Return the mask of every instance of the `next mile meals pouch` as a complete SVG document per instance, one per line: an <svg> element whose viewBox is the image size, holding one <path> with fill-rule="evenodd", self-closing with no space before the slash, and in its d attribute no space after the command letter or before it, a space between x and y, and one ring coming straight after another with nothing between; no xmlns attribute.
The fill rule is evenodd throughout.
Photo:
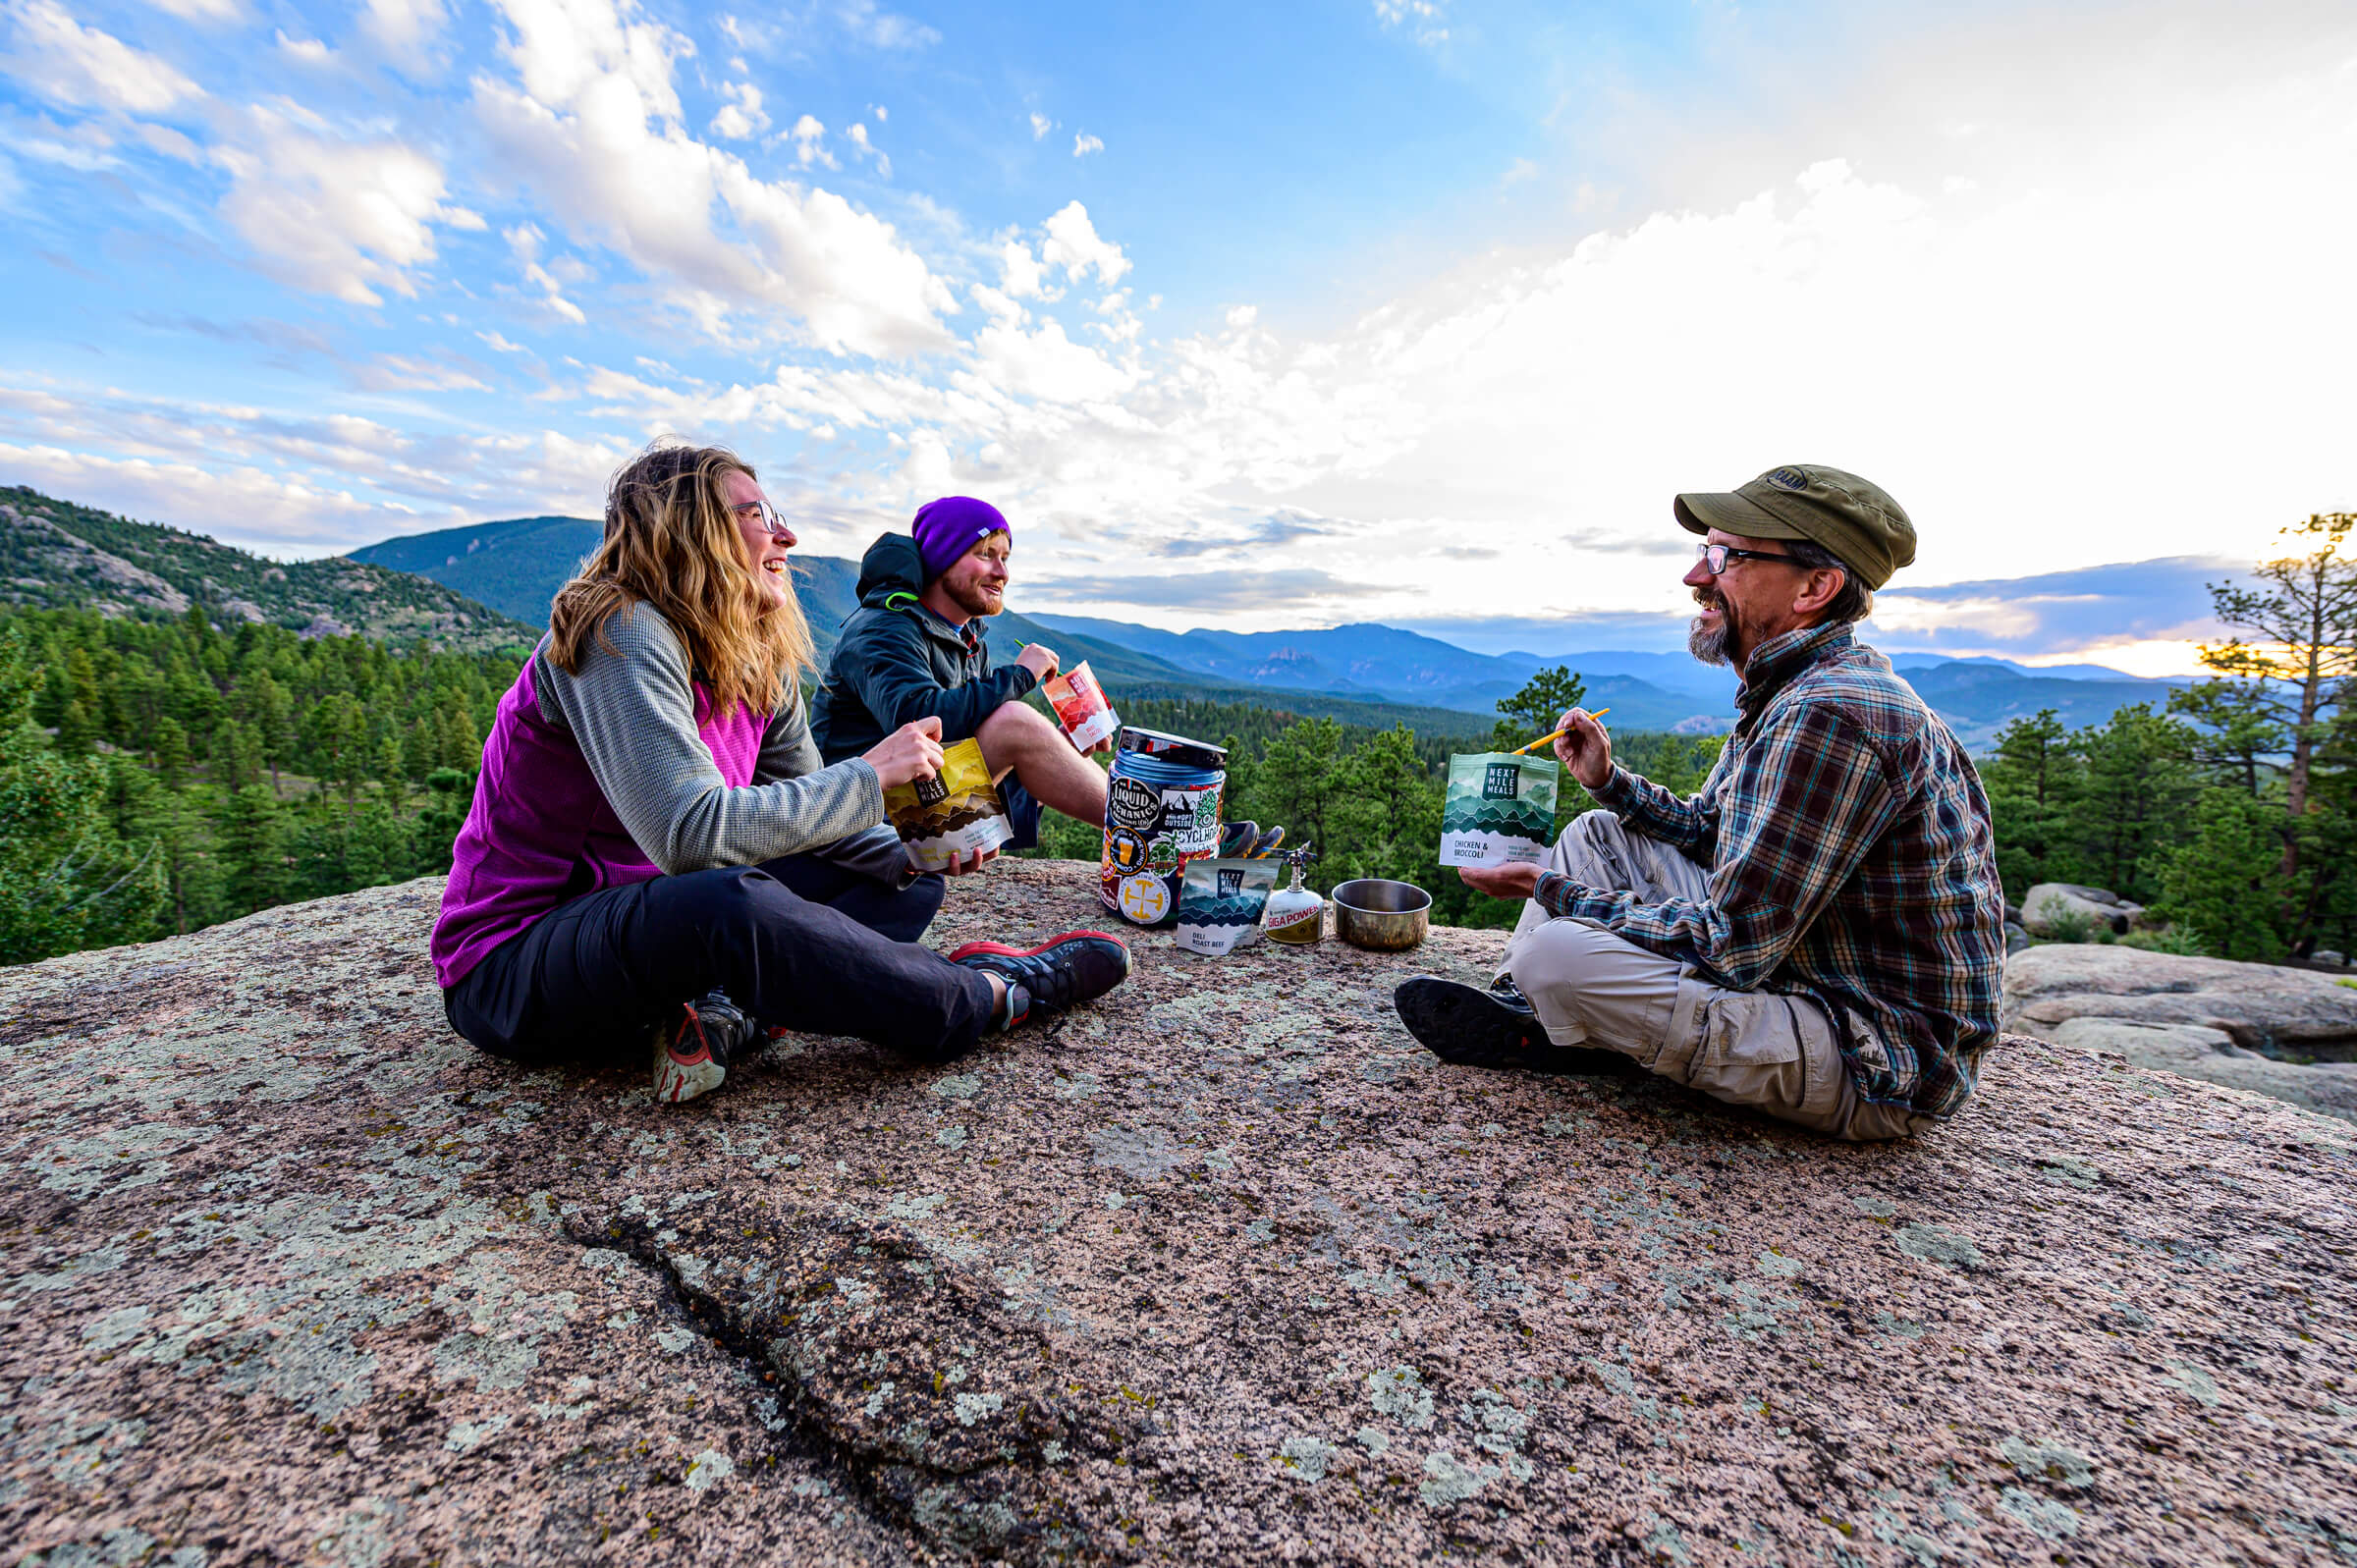
<svg viewBox="0 0 2357 1568"><path fill-rule="evenodd" d="M895 785L885 791L886 813L921 871L938 872L947 869L953 855L966 855L1004 845L1014 833L977 741L970 738L944 748L942 766L936 778Z"/></svg>
<svg viewBox="0 0 2357 1568"><path fill-rule="evenodd" d="M1562 766L1555 758L1503 753L1452 755L1442 824L1439 863L1445 866L1496 866L1515 862L1542 862L1552 844Z"/></svg>
<svg viewBox="0 0 2357 1568"><path fill-rule="evenodd" d="M1218 859L1203 858L1188 862L1183 869L1174 941L1183 949L1219 957L1261 937L1261 920L1279 870L1278 860Z"/></svg>

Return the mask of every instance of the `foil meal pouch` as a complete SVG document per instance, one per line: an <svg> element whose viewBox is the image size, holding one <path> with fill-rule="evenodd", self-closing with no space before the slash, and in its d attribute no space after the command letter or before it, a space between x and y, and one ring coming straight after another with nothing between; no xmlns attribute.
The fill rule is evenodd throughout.
<svg viewBox="0 0 2357 1568"><path fill-rule="evenodd" d="M1205 955L1222 956L1262 937L1261 918L1277 878L1279 862L1273 860L1204 859L1189 861L1183 869L1175 935L1178 947Z"/></svg>
<svg viewBox="0 0 2357 1568"><path fill-rule="evenodd" d="M1120 728L1120 719L1086 660L1043 682L1042 689L1060 724L1076 748L1084 752L1114 735Z"/></svg>
<svg viewBox="0 0 2357 1568"><path fill-rule="evenodd" d="M936 777L892 786L885 791L886 814L921 871L946 871L953 858L1002 846L1012 838L1014 830L990 776L978 741L970 738L944 748L942 767Z"/></svg>
<svg viewBox="0 0 2357 1568"><path fill-rule="evenodd" d="M1517 862L1544 862L1551 847L1562 767L1555 758L1507 753L1482 753L1451 756L1438 861L1442 866L1495 866Z"/></svg>

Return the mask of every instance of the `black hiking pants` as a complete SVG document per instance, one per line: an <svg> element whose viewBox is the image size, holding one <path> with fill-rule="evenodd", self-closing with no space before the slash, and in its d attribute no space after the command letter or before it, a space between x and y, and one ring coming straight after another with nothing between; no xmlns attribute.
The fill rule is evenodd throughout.
<svg viewBox="0 0 2357 1568"><path fill-rule="evenodd" d="M917 943L945 897L944 880L929 874L899 890L814 856L790 856L755 865L670 876L585 894L566 902L495 949L445 993L446 1015L458 1033L487 1053L527 1064L617 1059L644 1044L648 1027L667 1022L679 1004L718 988L762 1025L863 1038L917 1059L946 1060L973 1048L995 1011L991 986L980 972L954 964Z"/></svg>

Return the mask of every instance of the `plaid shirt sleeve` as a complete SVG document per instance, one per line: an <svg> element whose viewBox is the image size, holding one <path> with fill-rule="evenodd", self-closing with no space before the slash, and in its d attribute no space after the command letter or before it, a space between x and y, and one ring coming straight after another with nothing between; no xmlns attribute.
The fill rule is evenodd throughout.
<svg viewBox="0 0 2357 1568"><path fill-rule="evenodd" d="M1615 764L1603 786L1591 794L1598 804L1654 839L1674 846L1691 858L1707 861L1714 856L1719 829L1718 767L1699 793L1690 798L1681 798L1669 789Z"/></svg>
<svg viewBox="0 0 2357 1568"><path fill-rule="evenodd" d="M1709 899L1644 903L1631 892L1591 889L1552 871L1542 875L1534 895L1551 913L1592 920L1637 946L1698 968L1728 988L1757 989L1781 963L1817 915L1892 821L1902 805L1882 756L1831 704L1799 704L1789 723L1753 737L1725 779L1714 780L1718 846ZM1695 804L1634 780L1632 824L1678 843L1677 830L1696 831Z"/></svg>

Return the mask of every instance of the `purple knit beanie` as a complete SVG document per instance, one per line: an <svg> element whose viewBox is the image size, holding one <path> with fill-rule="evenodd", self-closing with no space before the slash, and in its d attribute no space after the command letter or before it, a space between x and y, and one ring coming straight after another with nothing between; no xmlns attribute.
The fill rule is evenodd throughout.
<svg viewBox="0 0 2357 1568"><path fill-rule="evenodd" d="M975 498L953 496L931 501L916 512L911 530L919 549L928 585L937 578L985 536L993 531L1011 533L1010 525L997 508Z"/></svg>

